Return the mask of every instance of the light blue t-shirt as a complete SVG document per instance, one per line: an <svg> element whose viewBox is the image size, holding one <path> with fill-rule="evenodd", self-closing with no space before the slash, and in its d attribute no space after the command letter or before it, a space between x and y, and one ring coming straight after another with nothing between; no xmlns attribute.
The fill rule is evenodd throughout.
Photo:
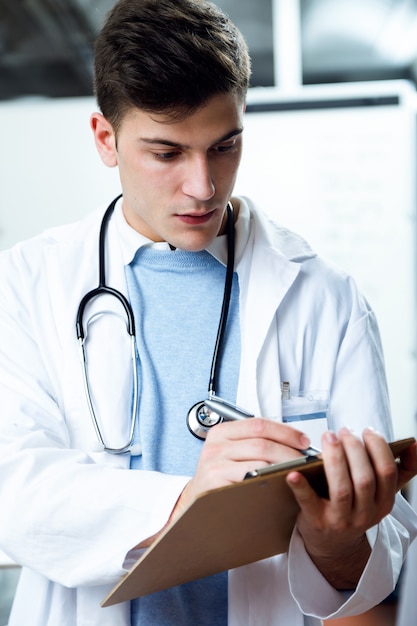
<svg viewBox="0 0 417 626"><path fill-rule="evenodd" d="M209 253L162 250L143 245L137 252L133 261L126 269L129 296L135 315L139 360L139 383L140 395L138 428L134 440L142 445L142 456L132 457L131 466L133 470L153 470L171 474L193 475L203 443L189 432L186 422L188 411L193 405L207 397L210 372L223 298L226 268ZM141 598L132 602L132 626L225 626L227 622L227 572ZM220 361L217 395L234 402L236 398L240 357L239 292L237 275L234 274L227 326Z"/></svg>

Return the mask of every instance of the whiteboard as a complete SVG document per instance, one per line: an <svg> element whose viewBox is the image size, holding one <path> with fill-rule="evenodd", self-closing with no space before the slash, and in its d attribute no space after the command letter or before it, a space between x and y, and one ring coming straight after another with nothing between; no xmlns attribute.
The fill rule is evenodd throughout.
<svg viewBox="0 0 417 626"><path fill-rule="evenodd" d="M277 222L297 232L307 239L314 249L352 274L377 315L383 342L392 407L395 433L398 438L415 434L416 386L415 328L416 324L415 289L416 281L415 263L416 163L415 91L407 82L327 86L305 89L290 96L273 89L257 90L251 93L248 101L252 108L277 109L258 112L247 111L245 124L243 160L236 186L236 192L252 197Z"/></svg>

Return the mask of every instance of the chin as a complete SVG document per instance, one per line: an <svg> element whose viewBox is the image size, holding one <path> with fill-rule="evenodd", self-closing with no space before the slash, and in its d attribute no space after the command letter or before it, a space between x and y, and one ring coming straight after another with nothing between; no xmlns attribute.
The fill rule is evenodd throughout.
<svg viewBox="0 0 417 626"><path fill-rule="evenodd" d="M193 245L189 243L182 243L184 244L180 244L176 247L182 250L189 252L199 252L206 249L210 244L209 243L205 244L198 245L198 244Z"/></svg>
<svg viewBox="0 0 417 626"><path fill-rule="evenodd" d="M183 250L191 252L198 252L203 250L207 248L213 241L214 237L192 237L188 238L185 238L179 242L175 247L177 247Z"/></svg>
<svg viewBox="0 0 417 626"><path fill-rule="evenodd" d="M217 236L217 231L212 232L210 231L201 229L200 231L188 232L181 233L178 237L173 237L169 243L173 246L186 251L193 252L198 252L208 248Z"/></svg>

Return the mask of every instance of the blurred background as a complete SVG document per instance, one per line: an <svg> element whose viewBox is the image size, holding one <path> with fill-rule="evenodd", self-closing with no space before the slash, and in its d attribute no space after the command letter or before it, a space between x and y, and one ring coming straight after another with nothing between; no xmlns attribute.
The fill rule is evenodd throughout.
<svg viewBox="0 0 417 626"><path fill-rule="evenodd" d="M416 394L416 162L417 0L220 0L216 3L229 14L248 40L254 67L246 117L243 162L235 191L254 197L274 219L304 235L317 251L351 272L378 315L385 354L396 438L415 435ZM93 41L115 0L0 0L0 250L51 226L75 220L101 205L106 206L119 191L117 171L105 168L97 156L89 127L89 116L96 107L92 89ZM5 555L0 557L0 626L5 625L18 574Z"/></svg>
<svg viewBox="0 0 417 626"><path fill-rule="evenodd" d="M294 78L304 84L331 83L396 79L414 79L416 71L417 45L417 3L413 0L221 0L216 3L227 12L244 33L250 46L253 62L253 86L273 86L280 82L280 64L285 63L288 75L295 57L300 75ZM25 96L75 97L92 95L92 44L106 13L114 4L113 0L0 0L0 99L7 99Z"/></svg>

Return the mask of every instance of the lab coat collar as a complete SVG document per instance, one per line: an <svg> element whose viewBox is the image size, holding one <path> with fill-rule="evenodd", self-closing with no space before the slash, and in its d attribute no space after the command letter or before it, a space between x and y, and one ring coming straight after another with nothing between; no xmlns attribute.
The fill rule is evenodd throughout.
<svg viewBox="0 0 417 626"><path fill-rule="evenodd" d="M124 266L128 265L132 262L137 250L146 245L147 246L163 250L170 250L168 242L154 242L137 231L128 224L123 213L122 206L122 196L116 203L114 211L114 219L119 241Z"/></svg>

